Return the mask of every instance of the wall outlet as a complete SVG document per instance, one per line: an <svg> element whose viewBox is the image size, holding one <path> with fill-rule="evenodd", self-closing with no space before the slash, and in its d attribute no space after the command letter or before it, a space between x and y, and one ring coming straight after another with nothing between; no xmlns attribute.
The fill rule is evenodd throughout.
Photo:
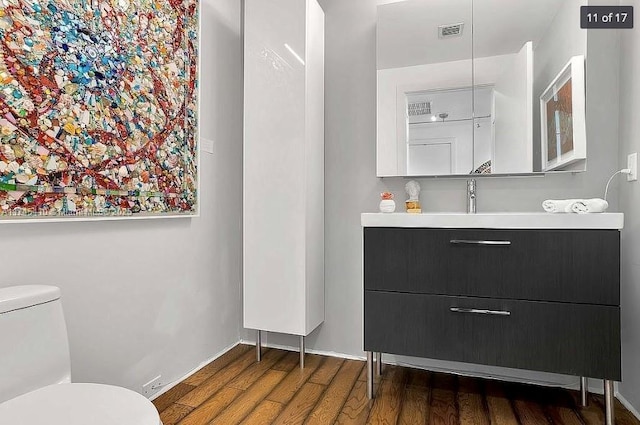
<svg viewBox="0 0 640 425"><path fill-rule="evenodd" d="M154 378L142 386L143 392L144 395L148 397L152 395L161 389L164 385L162 381L161 380L161 375L158 375L158 376Z"/></svg>
<svg viewBox="0 0 640 425"><path fill-rule="evenodd" d="M200 140L200 147L202 151L208 153L213 154L214 152L215 143L214 140L201 137Z"/></svg>
<svg viewBox="0 0 640 425"><path fill-rule="evenodd" d="M631 173L627 175L627 181L637 181L638 179L638 173L637 175L638 166L637 161L638 163L638 155L637 153L633 153L629 155L628 156L628 161L627 168L631 170Z"/></svg>

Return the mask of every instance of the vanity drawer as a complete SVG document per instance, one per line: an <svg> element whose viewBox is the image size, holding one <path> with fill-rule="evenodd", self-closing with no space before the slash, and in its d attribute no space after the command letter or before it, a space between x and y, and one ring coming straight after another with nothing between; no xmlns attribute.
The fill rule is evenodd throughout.
<svg viewBox="0 0 640 425"><path fill-rule="evenodd" d="M620 311L618 307L577 304L439 296L365 291L365 307L364 350L370 351L505 367L618 380L621 378L620 349Z"/></svg>
<svg viewBox="0 0 640 425"><path fill-rule="evenodd" d="M547 301L570 302L619 306L619 272L620 238L618 230L505 230L463 229L383 228L364 228L364 275L365 289L386 291Z"/></svg>

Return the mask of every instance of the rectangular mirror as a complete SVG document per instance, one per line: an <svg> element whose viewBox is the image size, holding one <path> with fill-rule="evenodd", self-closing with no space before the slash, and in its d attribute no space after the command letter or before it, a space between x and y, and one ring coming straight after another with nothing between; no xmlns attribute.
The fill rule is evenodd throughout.
<svg viewBox="0 0 640 425"><path fill-rule="evenodd" d="M588 32L579 28L579 9L587 0L379 0L377 37L378 117L377 140L377 176L444 176L478 174L507 175L557 171L584 171L586 163L585 62Z"/></svg>
<svg viewBox="0 0 640 425"><path fill-rule="evenodd" d="M378 104L377 127L378 176L437 175L468 174L473 165L473 85L472 0L418 0L390 1L379 1L377 33L377 84Z"/></svg>

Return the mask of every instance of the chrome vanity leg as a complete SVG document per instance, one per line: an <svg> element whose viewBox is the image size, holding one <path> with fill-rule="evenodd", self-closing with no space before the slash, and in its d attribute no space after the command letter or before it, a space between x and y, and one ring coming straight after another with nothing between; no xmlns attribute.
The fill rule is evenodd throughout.
<svg viewBox="0 0 640 425"><path fill-rule="evenodd" d="M581 407L587 407L588 405L588 378L586 377L580 377L580 393Z"/></svg>
<svg viewBox="0 0 640 425"><path fill-rule="evenodd" d="M379 351L377 354L376 352L376 373L378 377L381 377L382 375L382 355Z"/></svg>
<svg viewBox="0 0 640 425"><path fill-rule="evenodd" d="M305 338L304 336L300 336L300 368L303 369L304 369L305 349Z"/></svg>
<svg viewBox="0 0 640 425"><path fill-rule="evenodd" d="M262 337L261 339L262 334L260 330L257 330L256 341L256 358L257 362L261 362L262 355L261 350L261 345L262 345L261 341Z"/></svg>
<svg viewBox="0 0 640 425"><path fill-rule="evenodd" d="M373 399L373 374L374 370L373 361L373 353L371 352L367 352L367 395L369 399Z"/></svg>
<svg viewBox="0 0 640 425"><path fill-rule="evenodd" d="M615 410L614 397L614 382L611 380L604 380L604 388L605 410L605 425L614 425L615 421Z"/></svg>

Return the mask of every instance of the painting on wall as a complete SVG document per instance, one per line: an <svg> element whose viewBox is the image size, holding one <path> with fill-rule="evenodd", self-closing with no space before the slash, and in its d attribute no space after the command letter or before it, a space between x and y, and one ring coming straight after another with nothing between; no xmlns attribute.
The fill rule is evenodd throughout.
<svg viewBox="0 0 640 425"><path fill-rule="evenodd" d="M58 218L88 218L190 216L198 213L198 158L197 109L198 0L1 0L0 12L0 220Z"/></svg>
<svg viewBox="0 0 640 425"><path fill-rule="evenodd" d="M585 100L584 56L576 56L568 63L545 91L540 98L541 122L541 135L542 167L543 171L556 170L586 158L586 133Z"/></svg>

